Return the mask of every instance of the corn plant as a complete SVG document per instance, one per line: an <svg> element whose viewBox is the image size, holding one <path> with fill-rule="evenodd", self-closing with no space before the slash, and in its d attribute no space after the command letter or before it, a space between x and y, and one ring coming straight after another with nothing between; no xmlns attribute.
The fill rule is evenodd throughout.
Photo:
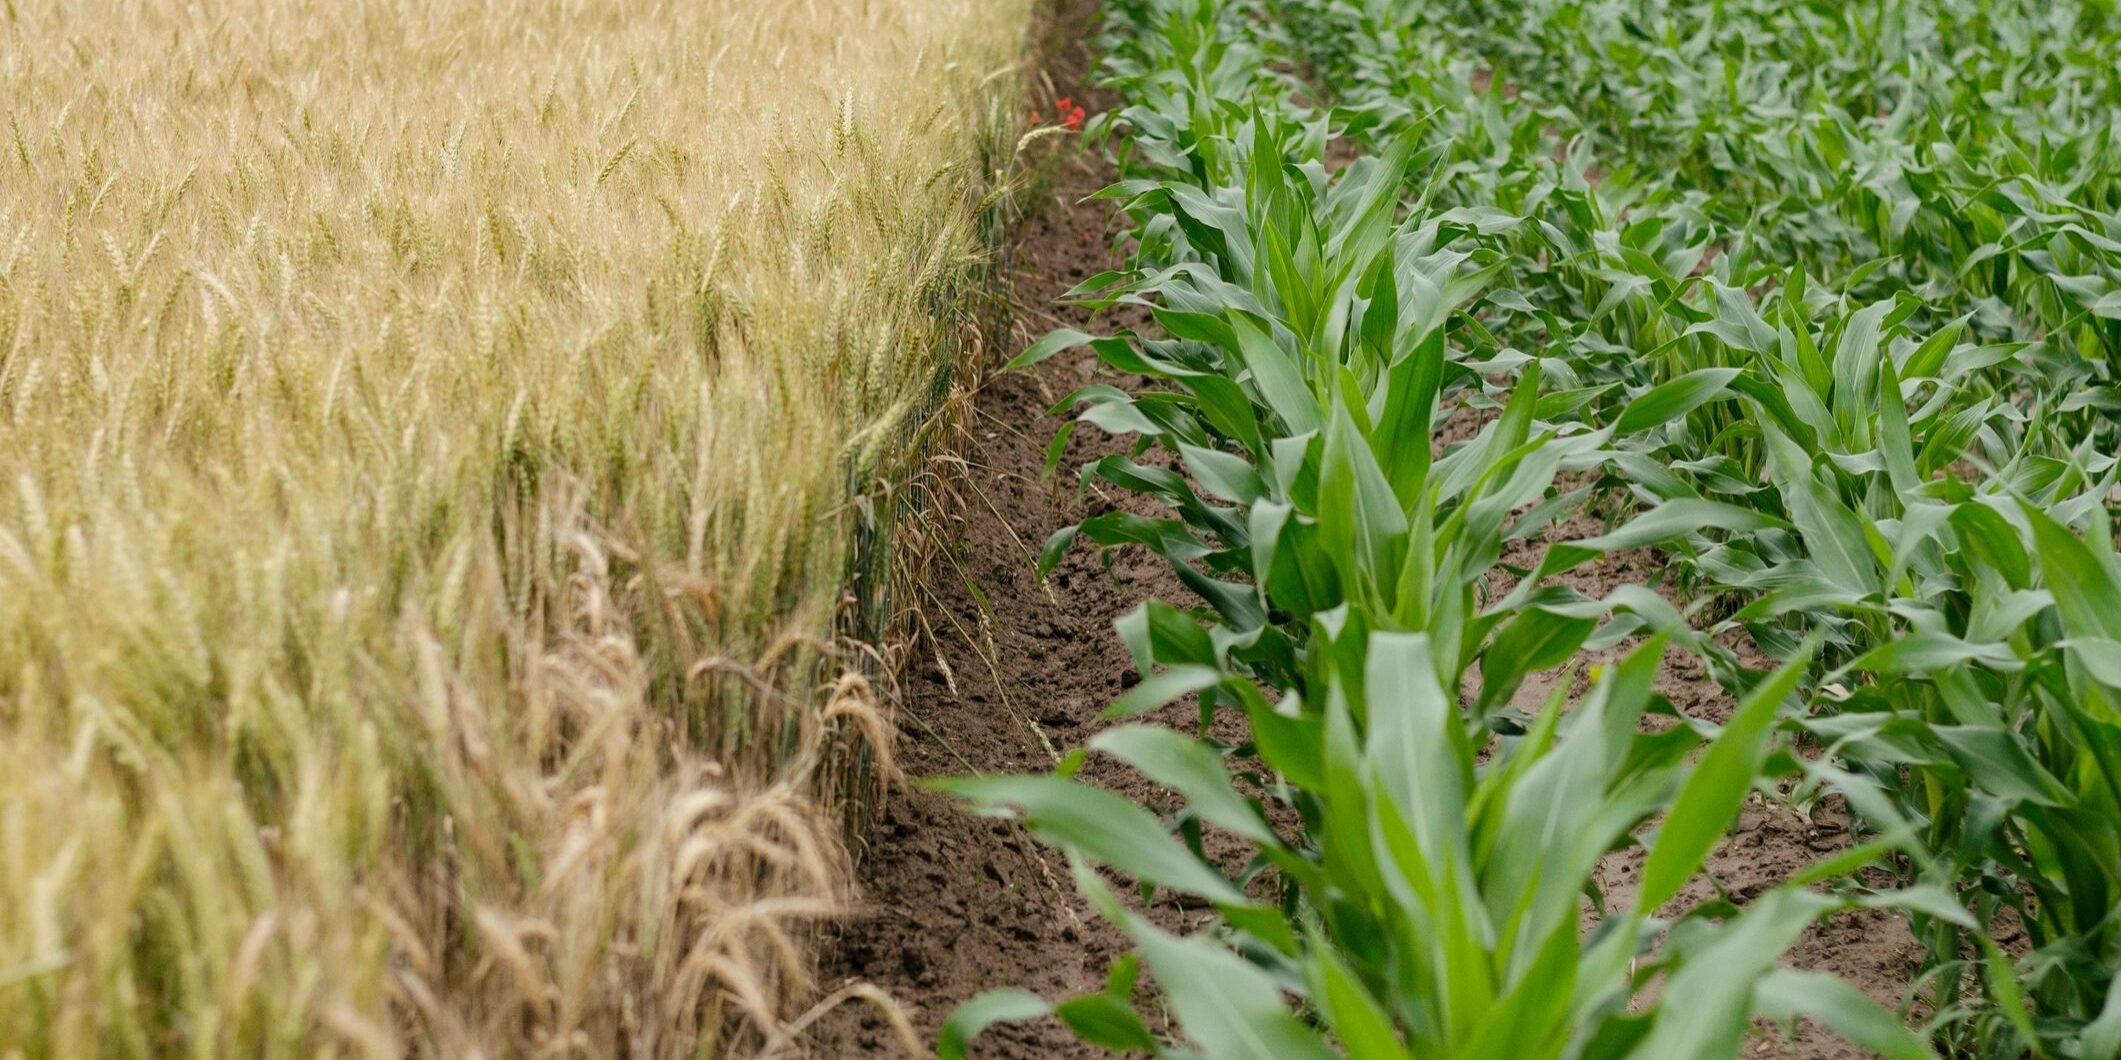
<svg viewBox="0 0 2121 1060"><path fill-rule="evenodd" d="M1833 751L1890 783L1904 770L1912 784L1881 786L1894 794L1898 815L1916 826L1981 924L2008 910L2027 935L2027 953L2009 957L1983 936L1970 941L1954 925L1936 924L1926 933L1935 959L1932 991L1942 1011L1965 1020L1956 1036L1986 1055L2077 1049L2084 1055L2111 1055L2121 1028L2114 992L2118 948L2111 910L2121 875L2121 834L2116 831L2117 730L2113 710L2113 619L2121 569L2111 548L2084 540L2036 506L1992 497L1962 501L1934 531L1956 588L1933 599L1934 612L1899 604L1911 627L1834 672L1832 709L1807 725ZM1964 980L1972 977L1999 1003L1992 1010L1956 1011Z"/></svg>
<svg viewBox="0 0 2121 1060"><path fill-rule="evenodd" d="M1960 957L1965 938L1951 921L1929 925L1935 1007L1956 1014L1962 976L1976 971L1998 1008L1971 1017L1984 1051L2003 1052L2071 1041L2088 1048L2113 1039L2103 1023L2117 953L2109 920L2115 875L2112 716L2093 670L2105 660L2117 566L2105 501L2116 479L2115 462L2055 435L2047 409L2036 405L2021 423L2013 406L1945 384L1953 358L1982 357L1981 348L1893 338L1892 307L1876 304L1847 315L1817 344L1783 324L1779 340L1756 352L1778 385L1748 389L1773 488L1752 498L1788 523L1701 558L1705 585L1745 599L1731 619L1765 646L1787 649L1800 634L1824 637L1834 669L1822 681L1833 692L1807 727L1837 755L1871 774L1898 804L1884 819L1909 821L1938 860L1921 868L1945 874L1985 925L2007 907L2035 944L2036 955L2014 962L1992 949L1971 968ZM2022 974L2047 1022L2038 1029L2013 997ZM1816 347L1815 371L1775 361ZM1970 464L1983 473L1969 482L1953 472Z"/></svg>
<svg viewBox="0 0 2121 1060"><path fill-rule="evenodd" d="M1135 941L1179 1035L1162 1041L1136 1006L1133 964L1124 961L1107 990L1050 1005L1026 994L991 994L958 1012L943 1039L946 1058L990 1020L1056 1014L1088 1041L1111 1050L1222 1057L1651 1057L1736 1055L1753 1015L1810 1015L1889 1057L1929 1056L1919 1037L1854 989L1830 977L1775 968L1776 959L1812 918L1854 902L1804 889L1815 877L1793 879L1738 911L1719 901L1694 905L1673 920L1658 916L1731 822L1767 757L1779 708L1803 671L1796 664L1762 681L1711 740L1687 725L1650 734L1638 725L1648 710L1671 711L1649 688L1668 641L1656 636L1601 673L1592 691L1571 708L1557 690L1520 735L1499 739L1460 710L1440 679L1453 665L1427 634L1338 632L1331 616L1318 620L1317 639L1334 658L1318 704L1265 700L1248 681L1226 682L1253 722L1251 745L1230 749L1143 724L1110 729L1091 740L1091 750L1114 756L1182 796L1181 832L1213 828L1247 840L1252 858L1233 878L1185 846L1149 812L1065 775L957 780L947 789L1023 818L1038 836L1071 852L1082 887ZM1118 867L1151 891L1172 891L1212 905L1225 927L1219 933L1177 938L1125 906L1090 865ZM1640 890L1625 910L1595 904L1584 932L1584 882L1598 860L1661 810ZM1286 838L1262 805L1288 798L1302 811L1301 838Z"/></svg>

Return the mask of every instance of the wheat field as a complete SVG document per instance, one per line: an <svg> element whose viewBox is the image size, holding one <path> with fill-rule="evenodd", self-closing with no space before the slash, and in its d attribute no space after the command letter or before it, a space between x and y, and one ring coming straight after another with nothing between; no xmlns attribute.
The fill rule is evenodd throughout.
<svg viewBox="0 0 2121 1060"><path fill-rule="evenodd" d="M0 16L0 757L0 1056L700 1056L758 1051L806 1000L805 931L848 898L837 807L883 771L851 768L889 722L836 637L849 624L847 578L890 540L888 486L907 477L950 367L979 339L965 312L983 282L981 210L1012 118L1025 0L522 0L151 0L8 0Z"/></svg>

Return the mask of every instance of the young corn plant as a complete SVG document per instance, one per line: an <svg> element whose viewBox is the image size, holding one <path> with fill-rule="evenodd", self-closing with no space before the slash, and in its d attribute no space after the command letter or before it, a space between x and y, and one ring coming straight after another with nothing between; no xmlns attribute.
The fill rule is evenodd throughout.
<svg viewBox="0 0 2121 1060"><path fill-rule="evenodd" d="M1789 653L1807 635L1824 644L1823 702L1804 727L1877 789L1866 811L1879 829L1919 836L1924 854L1907 868L1953 890L1984 926L2006 911L2030 941L2030 952L2014 958L1954 917L1916 919L1931 956L1927 994L1947 1036L1987 1053L2105 1048L2121 1021L2121 1005L2108 1017L2116 949L2110 915L2116 880L2114 722L2105 685L2119 580L2109 531L2116 462L2073 440L2045 399L2024 410L1972 383L1996 349L1959 342L1957 327L1920 340L1905 332L1906 306L1877 303L1814 326L1795 297L1782 301L1775 326L1753 316L1721 331L1753 377L1737 383L1750 410L1748 445L1759 446L1770 489L1741 491L1776 522L1692 559L1707 589L1743 602L1727 621L1773 652ZM1990 1004L1971 1007L1960 1000L1971 983ZM1666 488L1714 482L1672 473Z"/></svg>
<svg viewBox="0 0 2121 1060"><path fill-rule="evenodd" d="M1924 932L1932 957L1930 992L1956 1040L1980 1054L2111 1055L2121 1040L2121 1003L2114 992L2120 947L2113 911L2121 883L2121 722L2115 713L2121 622L2121 564L2099 530L2080 535L2047 512L2085 506L2035 504L1991 494L1958 501L1932 531L1945 582L1929 601L1895 601L1909 627L1831 674L1832 710L1806 724L1836 754L1879 779L1894 808L1873 816L1910 822L1937 859L1927 870L1941 874L1983 925L2012 921L2024 934L2018 953L1940 922ZM1968 985L1979 986L1992 1006L1960 1005Z"/></svg>
<svg viewBox="0 0 2121 1060"><path fill-rule="evenodd" d="M1164 519L1115 510L1058 532L1043 552L1048 567L1078 538L1106 547L1141 545L1158 552L1212 611L1216 663L1232 657L1258 679L1286 689L1317 675L1305 650L1311 618L1345 605L1367 629L1430 633L1453 663L1444 679L1452 694L1491 641L1542 648L1558 666L1596 625L1579 613L1582 598L1521 582L1507 594L1492 589L1504 541L1537 532L1576 498L1553 488L1557 472L1597 462L1611 430L1534 430L1541 400L1537 365L1524 372L1497 417L1469 442L1436 455L1431 438L1446 380L1478 380L1446 340L1447 325L1480 299L1495 257L1480 246L1481 229L1446 215L1397 219L1394 193L1416 161L1405 143L1393 156L1361 161L1337 178L1269 161L1237 185L1202 194L1179 182L1132 182L1130 211L1170 210L1173 249L1182 245L1190 261L1091 281L1095 304L1147 302L1168 338L1055 331L1017 360L1024 367L1075 345L1088 345L1108 367L1169 383L1171 389L1138 394L1095 383L1061 400L1083 422L1165 450L1182 471L1129 456L1106 457L1083 468L1082 479L1152 496L1172 513ZM1294 126L1262 109L1243 125L1232 157L1280 160ZM1632 414L1645 428L1685 409L1654 395ZM1483 680L1482 708L1502 706L1515 683Z"/></svg>
<svg viewBox="0 0 2121 1060"><path fill-rule="evenodd" d="M1452 664L1427 634L1341 632L1333 615L1318 620L1318 639L1335 658L1315 706L1291 692L1272 704L1241 678L1224 683L1253 720L1251 744L1232 749L1145 724L1108 729L1090 743L1183 797L1178 819L1191 850L1149 811L1070 777L1080 755L1051 776L953 780L947 788L997 812L1018 814L1039 837L1068 851L1085 892L1136 941L1174 1028L1161 1037L1139 1009L1132 958L1119 964L1106 990L1057 1003L1013 991L986 995L958 1011L943 1034L942 1055L953 1058L989 1022L1054 1014L1089 1042L1116 1052L1261 1060L1301 1057L1605 1058L1737 1055L1754 1017L1810 1016L1887 1057L1930 1056L1917 1035L1840 979L1776 967L1776 960L1812 918L1879 898L1839 898L1805 889L1828 871L1794 878L1738 910L1719 900L1660 916L1732 822L1768 757L1779 707L1796 689L1801 663L1763 680L1712 739L1687 725L1646 732L1645 713L1673 711L1650 687L1669 641L1656 636L1598 675L1590 693L1571 707L1557 689L1521 734L1503 738L1463 713L1443 685ZM1167 890L1213 907L1223 925L1218 931L1176 937L1121 901L1095 866L1111 866L1139 880L1144 897ZM1626 909L1608 908L1586 884L1599 860L1658 814L1640 889ZM1207 827L1244 839L1251 858L1234 875L1201 855L1197 836ZM1301 810L1301 834L1290 838L1267 806L1286 801Z"/></svg>

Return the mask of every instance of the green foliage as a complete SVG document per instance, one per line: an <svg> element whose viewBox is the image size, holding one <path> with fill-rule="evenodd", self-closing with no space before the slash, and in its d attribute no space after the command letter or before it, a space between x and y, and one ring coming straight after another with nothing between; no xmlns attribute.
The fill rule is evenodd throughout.
<svg viewBox="0 0 2121 1060"><path fill-rule="evenodd" d="M1130 716L1197 694L1198 735L1129 723L1091 741L1185 800L1161 823L1065 777L964 782L957 789L1071 852L1210 904L1219 926L1181 943L1145 926L1084 869L1085 885L1140 944L1176 1027L1161 1055L1271 1055L1735 1056L1754 1019L1805 1016L1881 1054L2115 1056L2121 1038L2121 566L2113 545L2121 255L2115 13L2109 5L1970 0L1842 5L1591 0L1130 0L1113 4L1107 73L1124 106L1103 119L1124 178L1110 190L1139 244L1132 268L1083 283L1079 301L1152 306L1157 334L1056 334L1020 361L1086 345L1104 365L1157 382L1144 394L1093 385L1062 402L1082 421L1141 444L1082 469L1083 479L1155 498L1163 516L1099 515L1054 539L1045 566L1076 542L1157 551L1205 605L1192 613L1152 601L1120 624L1146 680L1114 709ZM1858 813L1862 842L1743 905L1681 898L1747 796L1789 778L1799 801L1839 794ZM1929 1017L1918 1033L1843 982L1775 965L1809 922L1853 902L1905 910L1928 955L1909 1000ZM1691 653L1743 704L1721 727L1677 714L1648 681L1665 653ZM1560 578L1616 551L1656 549L1670 578L1590 600ZM1638 842L1649 848L1633 909L1609 909L1592 881L1600 857ZM1606 532L1552 544L1529 570L1504 563L1504 547L1582 511L1604 516ZM1191 976L1229 981L1263 1023L1236 1027L1177 983ZM1630 649L1571 704L1569 675L1616 648ZM1246 863L1207 860L1203 828L1243 840ZM1217 742L1207 722L1225 709L1245 716L1247 739ZM1482 424L1468 442L1433 440L1453 415ZM1537 673L1564 673L1543 702L1520 702ZM1771 675L1741 665L1743 641L1778 661ZM2022 951L1997 943L1998 922L2023 929ZM1334 143L1356 148L1352 165L1324 164Z"/></svg>

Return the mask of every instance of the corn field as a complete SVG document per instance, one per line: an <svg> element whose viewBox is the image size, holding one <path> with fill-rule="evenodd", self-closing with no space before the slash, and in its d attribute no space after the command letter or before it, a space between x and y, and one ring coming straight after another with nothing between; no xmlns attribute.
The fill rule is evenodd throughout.
<svg viewBox="0 0 2121 1060"><path fill-rule="evenodd" d="M1082 893L1129 943L1103 988L1063 999L998 988L961 1006L940 1031L946 1058L998 1023L1055 1018L1097 1050L1174 1057L1731 1057L1805 1019L1871 1056L2107 1057L2121 1047L2121 557L2115 547L2121 309L2121 17L2107 2L1723 0L1111 0L1098 76L1117 102L1088 129L1118 174L1108 189L1125 266L1082 280L1068 300L1108 317L1146 309L1146 325L1054 330L1014 361L1021 371L1074 349L1145 388L1093 382L1059 400L1079 428L1128 438L1130 448L1068 469L1084 490L1137 499L1084 517L1046 543L1044 570L1082 548L1160 555L1185 594L1143 601L1117 627L1139 675L1098 732L1050 773L945 780L977 809L1014 818L1066 856ZM1745 893L1704 878L1706 860L1751 804L1848 809L1851 842ZM1890 910L1919 953L1892 998L1787 958L1813 926L1854 910ZM1731 702L1714 716L1676 704L1659 679L1678 658ZM1137 802L1082 778L1086 764L1111 758L1163 793ZM1626 556L1657 577L1587 594L1571 576ZM1631 852L1642 867L1625 894L1601 888L1601 863ZM1198 929L1174 930L1159 898L1200 913Z"/></svg>

